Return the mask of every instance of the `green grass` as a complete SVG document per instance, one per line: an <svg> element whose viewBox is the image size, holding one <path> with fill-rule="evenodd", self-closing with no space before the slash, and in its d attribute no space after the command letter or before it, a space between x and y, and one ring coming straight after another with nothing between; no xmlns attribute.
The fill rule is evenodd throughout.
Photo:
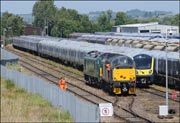
<svg viewBox="0 0 180 123"><path fill-rule="evenodd" d="M83 76L83 72L80 71L74 68L70 67L68 67L59 63L53 61L48 59L39 57L40 56L35 56L29 53L25 52L22 52L28 56L30 56L40 60L42 60L42 62L44 62L50 65L52 65L60 69L62 68L63 69L74 73L75 74L82 76Z"/></svg>
<svg viewBox="0 0 180 123"><path fill-rule="evenodd" d="M51 60L44 60L45 62L46 63L50 65L55 66L59 68L61 68L68 71L73 72L73 73L78 75L83 76L83 72L80 71L71 67L68 67L64 65L62 65Z"/></svg>
<svg viewBox="0 0 180 123"><path fill-rule="evenodd" d="M7 90L8 88L9 90L15 87L15 84L10 80L6 80L5 86Z"/></svg>
<svg viewBox="0 0 180 123"><path fill-rule="evenodd" d="M69 113L65 111L61 110L58 109L54 107L47 101L40 96L41 95L28 93L23 89L21 89L15 86L11 80L7 80L1 79L1 122L46 122L73 122L73 120Z"/></svg>
<svg viewBox="0 0 180 123"><path fill-rule="evenodd" d="M6 68L19 71L20 73L22 70L22 68L20 64L18 63L7 63L6 66Z"/></svg>

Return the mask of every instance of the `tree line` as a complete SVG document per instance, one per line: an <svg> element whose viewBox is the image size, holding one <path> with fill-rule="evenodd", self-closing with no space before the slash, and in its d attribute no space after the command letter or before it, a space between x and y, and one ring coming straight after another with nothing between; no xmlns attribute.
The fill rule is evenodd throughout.
<svg viewBox="0 0 180 123"><path fill-rule="evenodd" d="M101 32L107 32L111 31L112 26L117 25L129 24L136 23L142 23L153 22L157 21L161 24L176 25L180 26L180 14L177 14L172 17L166 17L162 19L160 19L156 17L152 17L145 20L141 20L136 18L132 18L127 15L126 13L122 12L117 12L116 17L115 19L112 19L112 11L108 10L102 13L95 22L90 21L87 15L83 14L79 14L76 10L72 9L67 9L63 7L59 9L54 5L54 1L53 0L47 1L42 1L40 0L35 3L33 7L32 14L33 12L34 20L33 25L42 28L43 32L46 32L48 35L58 37L68 37L69 34L73 32L82 32L86 33ZM10 37L20 35L22 35L24 27L23 26L23 20L21 17L5 12L3 14L1 18L1 26L0 31L2 36L3 35L5 31L6 37Z"/></svg>
<svg viewBox="0 0 180 123"><path fill-rule="evenodd" d="M1 39L2 41L2 36L6 36L4 37L6 38L15 36L22 35L24 31L23 23L23 19L20 17L16 15L11 14L11 13L6 12L4 13L3 14L1 18L0 25L1 23L0 33L1 31Z"/></svg>

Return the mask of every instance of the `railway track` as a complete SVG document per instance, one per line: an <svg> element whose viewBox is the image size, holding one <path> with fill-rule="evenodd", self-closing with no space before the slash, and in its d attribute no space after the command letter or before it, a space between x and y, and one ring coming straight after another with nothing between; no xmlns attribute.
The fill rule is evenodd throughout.
<svg viewBox="0 0 180 123"><path fill-rule="evenodd" d="M118 104L117 105L118 100L119 100L117 96L116 97L112 97L104 96L98 94L88 89L92 87L88 87L82 79L78 78L71 73L67 72L67 74L63 69L62 73L61 71L56 69L51 66L46 64L42 62L37 61L31 58L23 58L26 57L21 54L16 52L13 52L16 54L22 57L23 57L20 61L21 65L30 71L31 71L37 75L47 80L52 83L57 85L57 83L59 79L60 78L56 76L51 73L48 72L42 68L39 67L42 66L47 67L52 70L61 73L59 74L71 75L68 77L73 77L74 80L75 78L77 82L78 80L78 84L75 84L71 82L67 81L68 91L69 91L88 101L97 105L100 103L106 102L107 103L112 103L114 107L114 116L118 118L122 119L127 122L151 122L151 121L141 116L140 116L134 112L133 112L132 108L134 97L130 97L132 98L132 102L130 104L128 109ZM85 84L79 84L80 82ZM125 116L122 116L122 114L125 114Z"/></svg>
<svg viewBox="0 0 180 123"><path fill-rule="evenodd" d="M163 91L158 90L153 88L148 88L150 89L141 89L141 91L155 95L161 97L166 98L165 92ZM180 103L180 94L179 96L178 94L176 99L172 99L171 94L172 96L172 93L168 93L168 99L176 102Z"/></svg>
<svg viewBox="0 0 180 123"><path fill-rule="evenodd" d="M50 69L52 69L56 72L59 72L65 75L65 76L69 76L69 77L85 83L87 82L82 78L82 76L75 74L77 73L72 73L72 71L68 71L62 68L63 67L59 68L55 68L50 65L46 63L45 63L39 59L36 58L32 59L28 58L29 56L24 54L24 53L17 51L19 52L15 51L14 50L15 49L7 49L11 51L13 50L14 53L18 53L16 54L22 57L24 57L25 55L26 59L29 59L27 60L31 61L35 63L37 63L46 67ZM148 93L164 98L166 98L165 93L164 91L161 91L157 89L153 88L148 88L150 89L139 89L142 91ZM180 102L180 95L178 94L176 99L172 99L171 97L172 93L168 93L169 100L175 101L176 102Z"/></svg>

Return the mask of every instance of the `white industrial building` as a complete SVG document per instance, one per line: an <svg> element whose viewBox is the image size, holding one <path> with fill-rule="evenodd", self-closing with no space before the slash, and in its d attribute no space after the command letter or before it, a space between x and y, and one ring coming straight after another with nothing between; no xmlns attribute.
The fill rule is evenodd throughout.
<svg viewBox="0 0 180 123"><path fill-rule="evenodd" d="M161 25L157 23L159 22L155 22L153 23L146 23L140 24L142 23L136 24L131 24L123 25L113 26L112 29L113 32L130 33L165 33L171 30L172 33L175 34L179 33L179 27L177 26L165 25Z"/></svg>

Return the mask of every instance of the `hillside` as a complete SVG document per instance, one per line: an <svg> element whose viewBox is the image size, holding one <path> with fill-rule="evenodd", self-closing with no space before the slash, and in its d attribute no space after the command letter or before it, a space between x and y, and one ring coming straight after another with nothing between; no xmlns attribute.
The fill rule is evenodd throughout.
<svg viewBox="0 0 180 123"><path fill-rule="evenodd" d="M145 11L137 9L133 9L125 12L129 17L136 18L147 18L156 17L173 15L173 14L172 12L164 11ZM92 21L96 21L99 15L103 13L103 11L96 11L94 12L89 12L88 15L90 20ZM115 19L116 15L117 12L112 12L112 19Z"/></svg>

